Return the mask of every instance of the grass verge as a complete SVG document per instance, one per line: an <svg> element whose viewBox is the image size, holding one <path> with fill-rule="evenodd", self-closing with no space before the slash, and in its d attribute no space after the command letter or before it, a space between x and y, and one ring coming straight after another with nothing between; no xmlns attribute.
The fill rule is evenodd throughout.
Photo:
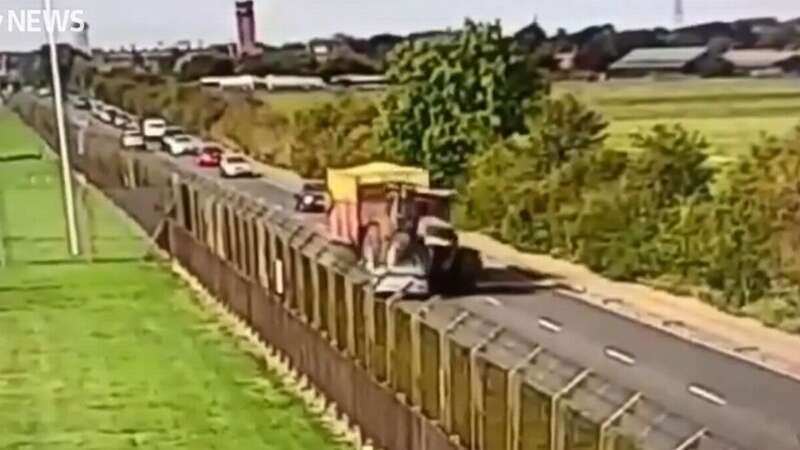
<svg viewBox="0 0 800 450"><path fill-rule="evenodd" d="M145 246L119 218L99 202L92 202L99 241L94 257L115 256L102 263L71 259L65 254L57 169L53 161L8 160L0 163L0 190L2 194L4 241L10 252L9 263L0 272L0 448L106 449L340 449L345 447L278 379L245 351L244 345L231 338L210 311L199 305L190 290L164 267L144 259ZM0 156L21 153L18 149L35 148L40 143L12 116L0 112L0 129L11 133L0 135Z"/></svg>

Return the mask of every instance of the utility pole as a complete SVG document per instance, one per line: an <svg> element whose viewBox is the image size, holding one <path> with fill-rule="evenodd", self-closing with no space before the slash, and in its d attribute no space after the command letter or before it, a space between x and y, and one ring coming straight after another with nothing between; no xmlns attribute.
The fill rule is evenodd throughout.
<svg viewBox="0 0 800 450"><path fill-rule="evenodd" d="M76 213L74 199L72 174L69 155L63 99L57 48L54 28L46 26L50 57L50 62L55 110L62 175L64 204L66 216L68 245L70 254L74 257L80 255L80 248L78 236ZM52 0L44 0L45 17L50 17L52 13Z"/></svg>
<svg viewBox="0 0 800 450"><path fill-rule="evenodd" d="M683 24L684 17L684 13L683 0L675 0L674 9L674 18L675 26L678 27Z"/></svg>

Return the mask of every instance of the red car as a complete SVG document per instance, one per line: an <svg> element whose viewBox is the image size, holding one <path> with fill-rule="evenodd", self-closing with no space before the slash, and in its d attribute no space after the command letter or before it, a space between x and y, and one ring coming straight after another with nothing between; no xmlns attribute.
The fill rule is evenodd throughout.
<svg viewBox="0 0 800 450"><path fill-rule="evenodd" d="M197 165L201 167L219 167L222 157L223 151L220 147L214 146L205 146L201 150L197 159Z"/></svg>

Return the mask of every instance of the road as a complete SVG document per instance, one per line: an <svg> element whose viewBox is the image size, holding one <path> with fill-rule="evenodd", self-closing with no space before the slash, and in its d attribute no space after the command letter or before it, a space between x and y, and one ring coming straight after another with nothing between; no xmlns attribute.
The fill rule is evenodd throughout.
<svg viewBox="0 0 800 450"><path fill-rule="evenodd" d="M642 392L645 397L690 420L705 425L711 433L724 437L740 446L754 450L800 450L800 382L739 359L684 340L665 332L617 315L576 298L549 290L535 290L531 280L520 274L506 272L489 275L482 282L480 295L445 300L487 318L516 334L589 368L594 372L625 387ZM294 191L265 177L260 179L236 180L220 179L221 183L292 212ZM177 158L178 164L185 169L219 179L218 171L197 168L189 158ZM324 217L317 215L297 215L299 219L311 223L324 223ZM158 154L153 157L171 159L167 154ZM112 127L104 126L111 133L118 133Z"/></svg>

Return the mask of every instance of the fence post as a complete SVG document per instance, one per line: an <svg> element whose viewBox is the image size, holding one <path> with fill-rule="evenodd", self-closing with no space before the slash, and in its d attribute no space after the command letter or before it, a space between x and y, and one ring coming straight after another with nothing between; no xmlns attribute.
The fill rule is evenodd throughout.
<svg viewBox="0 0 800 450"><path fill-rule="evenodd" d="M559 425L559 407L562 398L573 390L591 374L591 370L587 369L577 375L565 386L553 396L551 408L551 450L569 450L564 448L564 428L563 424Z"/></svg>
<svg viewBox="0 0 800 450"><path fill-rule="evenodd" d="M321 332L322 322L322 301L320 279L320 270L322 270L322 266L317 262L319 258L318 258L321 252L315 258L311 260L309 265L311 269L311 281L313 293L312 317L311 324L313 328L319 332Z"/></svg>
<svg viewBox="0 0 800 450"><path fill-rule="evenodd" d="M171 182L173 197L175 200L177 216L176 218L179 224L185 223L185 206L183 203L183 199L181 191L181 182L178 174L174 173L171 176Z"/></svg>
<svg viewBox="0 0 800 450"><path fill-rule="evenodd" d="M349 280L345 278L344 282L345 290L345 298L347 331L346 335L347 339L347 345L346 347L350 356L354 358L357 354L356 343L355 330L356 310L355 312L353 283Z"/></svg>
<svg viewBox="0 0 800 450"><path fill-rule="evenodd" d="M404 290L396 293L387 300L385 309L387 334L386 345L386 375L387 383L392 384L394 368L393 360L396 343L395 323L393 309L394 305L403 298Z"/></svg>
<svg viewBox="0 0 800 450"><path fill-rule="evenodd" d="M467 311L463 311L449 323L440 335L440 363L441 369L439 374L440 392L439 399L442 418L442 426L447 433L452 433L452 428L453 414L450 406L451 398L450 380L451 374L451 359L450 340L449 335L472 314Z"/></svg>
<svg viewBox="0 0 800 450"><path fill-rule="evenodd" d="M304 275L302 245L294 248L294 257L292 263L294 268L293 271L294 276L293 283L295 287L293 297L299 314L299 318L306 323L311 323L310 311L307 311L305 307L305 297L307 288Z"/></svg>
<svg viewBox="0 0 800 450"><path fill-rule="evenodd" d="M411 404L421 408L422 405L421 385L422 381L421 376L422 367L422 353L421 320L425 318L429 311L442 300L442 296L436 296L432 298L414 314L410 316L411 338L411 378L412 382L411 391Z"/></svg>
<svg viewBox="0 0 800 450"><path fill-rule="evenodd" d="M685 441L676 447L675 450L690 450L694 445L698 444L707 433L709 431L705 428L702 428L693 435L685 440Z"/></svg>
<svg viewBox="0 0 800 450"><path fill-rule="evenodd" d="M622 417L629 410L642 398L642 393L637 392L603 422L600 427L599 436L600 450L605 450L608 446L607 440L608 438L608 432ZM610 450L614 449L606 449Z"/></svg>
<svg viewBox="0 0 800 450"><path fill-rule="evenodd" d="M370 285L368 284L360 288L364 289L363 303L364 309L365 331L365 348L366 362L365 366L369 374L373 374L374 364L373 359L376 342L375 305L374 292Z"/></svg>
<svg viewBox="0 0 800 450"><path fill-rule="evenodd" d="M328 327L329 337L336 348L338 345L337 319L336 314L336 303L338 300L335 296L335 275L332 268L326 266L325 268L327 278L328 300L327 304L328 312L327 316L328 322Z"/></svg>
<svg viewBox="0 0 800 450"><path fill-rule="evenodd" d="M473 450L478 450L482 448L482 444L478 444L483 441L483 422L481 419L484 413L483 390L482 383L477 360L478 354L484 350L486 346L500 336L504 330L502 326L497 326L480 342L470 349L469 362L470 366L471 390L472 392L470 404L470 427L472 447Z"/></svg>
<svg viewBox="0 0 800 450"><path fill-rule="evenodd" d="M205 232L203 237L203 241L213 254L215 252L215 240L214 238L215 230L213 218L214 208L214 199L210 196L204 201L203 213L205 225Z"/></svg>
<svg viewBox="0 0 800 450"><path fill-rule="evenodd" d="M216 229L217 249L217 254L222 260L226 260L229 256L225 244L225 235L226 231L230 232L227 227L227 218L225 212L225 207L221 202L217 203L214 213L217 225Z"/></svg>
<svg viewBox="0 0 800 450"><path fill-rule="evenodd" d="M536 358L543 350L542 346L538 346L511 368L508 373L507 386L507 415L509 419L507 423L507 438L508 450L516 450L519 448L521 427L521 387L520 372Z"/></svg>

